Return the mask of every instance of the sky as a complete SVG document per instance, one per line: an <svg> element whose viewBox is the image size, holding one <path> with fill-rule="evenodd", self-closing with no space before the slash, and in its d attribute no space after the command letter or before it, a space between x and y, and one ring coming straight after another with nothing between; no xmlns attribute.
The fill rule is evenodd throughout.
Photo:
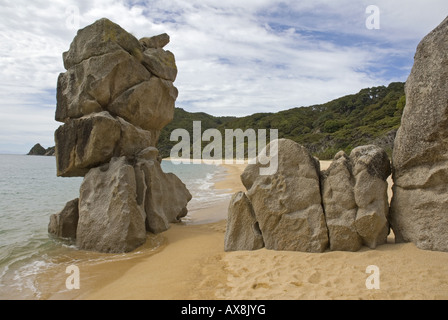
<svg viewBox="0 0 448 320"><path fill-rule="evenodd" d="M448 14L448 0L306 0L296 1L250 0L152 0L148 1L122 0L49 0L0 0L0 153L27 153L34 144L39 142L46 148L54 145L54 132L60 124L54 120L56 104L56 87L58 74L64 71L62 53L68 50L77 30L105 17L113 21L138 38L168 33L172 39L165 49L175 53L178 74L175 84L180 93L175 105L191 112L204 112L217 116L244 116L259 112L275 112L292 108L324 103L345 95L356 93L363 88L386 85L396 81L406 81L412 67L416 48L421 39L443 21Z"/></svg>

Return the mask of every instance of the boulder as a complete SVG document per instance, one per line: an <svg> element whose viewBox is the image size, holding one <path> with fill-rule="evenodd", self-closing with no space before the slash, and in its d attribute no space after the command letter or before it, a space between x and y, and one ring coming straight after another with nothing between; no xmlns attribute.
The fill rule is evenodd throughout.
<svg viewBox="0 0 448 320"><path fill-rule="evenodd" d="M150 79L151 75L139 61L123 50L118 50L89 58L73 66L64 73L61 73L58 78L57 93L57 103L55 119L61 122L65 122L70 118L78 118L91 113L107 110L109 105L119 96L128 89ZM141 95L139 99L145 99Z"/></svg>
<svg viewBox="0 0 448 320"><path fill-rule="evenodd" d="M57 165L57 170L58 176L84 176L89 169L108 162L114 156L133 156L149 146L155 145L156 141L151 132L139 128L118 117L114 118L107 111L93 114L77 119L67 121L67 123L59 127L55 133Z"/></svg>
<svg viewBox="0 0 448 320"><path fill-rule="evenodd" d="M160 48L148 48L143 52L142 63L150 72L158 77L171 81L175 81L177 74L177 69L174 55L169 51L164 50Z"/></svg>
<svg viewBox="0 0 448 320"><path fill-rule="evenodd" d="M263 248L264 246L263 238L251 204L244 192L238 192L233 195L229 203L227 223L225 238L224 251L255 250Z"/></svg>
<svg viewBox="0 0 448 320"><path fill-rule="evenodd" d="M48 233L55 237L60 238L68 238L74 240L76 237L77 228L79 216L78 206L79 204L79 200L78 198L68 202L62 210L58 213L50 216L50 221L48 227Z"/></svg>
<svg viewBox="0 0 448 320"><path fill-rule="evenodd" d="M392 159L393 167L393 195L391 206L390 222L398 242L414 242L418 248L441 251L448 251L448 98L448 54L446 47L448 40L448 17L441 24L426 36L419 44L415 55L413 67L405 86L406 102L400 126L395 139Z"/></svg>
<svg viewBox="0 0 448 320"><path fill-rule="evenodd" d="M78 31L77 34L72 42L68 51L63 53L64 66L67 70L73 66L91 57L103 55L103 54L123 50L134 56L136 59L140 61L142 56L141 46L138 40L132 35L116 24L105 18L103 18Z"/></svg>
<svg viewBox="0 0 448 320"><path fill-rule="evenodd" d="M152 48L162 48L167 45L170 41L170 38L168 34L164 33L162 34L150 37L145 37L140 39L139 41L143 49Z"/></svg>
<svg viewBox="0 0 448 320"><path fill-rule="evenodd" d="M260 174L260 170L267 167L265 158L262 162L258 156L256 164L249 164L241 176L242 181L247 189L247 196L251 203L262 234L266 249L312 252L322 252L328 247L328 236L322 204L320 189L319 170L319 164L306 148L290 140L281 139L273 141L261 152L261 156L269 154L270 161L278 161L278 168L268 175Z"/></svg>
<svg viewBox="0 0 448 320"><path fill-rule="evenodd" d="M363 240L363 244L373 249L378 245L386 243L389 232L389 225L387 220L389 211L389 205L387 191L388 186L387 179L391 172L390 160L384 150L374 145L356 147L350 154L350 158L354 180L354 198L357 206L357 210L355 224L356 230Z"/></svg>
<svg viewBox="0 0 448 320"><path fill-rule="evenodd" d="M352 164L349 157L341 150L334 158L329 168L321 173L322 198L329 235L330 250L335 251L358 251L362 245L362 238L357 232L355 223L358 208L355 199L354 189L355 185L355 180L352 173Z"/></svg>
<svg viewBox="0 0 448 320"><path fill-rule="evenodd" d="M146 214L146 221L145 219L146 230L153 233L159 233L167 230L171 223L177 222L188 213L187 206L192 197L185 185L177 176L171 173L164 173L158 160L158 149L149 147L138 154L134 167L137 184L138 203L142 206L143 210Z"/></svg>
<svg viewBox="0 0 448 320"><path fill-rule="evenodd" d="M57 175L66 177L73 176L84 176L90 168L106 163L112 158L116 146L121 136L121 127L119 122L106 112L102 112L83 117L78 119L70 120L65 124L59 127L55 132L56 152Z"/></svg>
<svg viewBox="0 0 448 320"><path fill-rule="evenodd" d="M119 116L136 126L149 131L153 131L159 135L162 128L172 121L174 114L175 101L177 97L178 92L171 82L165 81L157 77L153 77L148 81L141 82L125 91L112 102L107 108L111 113Z"/></svg>
<svg viewBox="0 0 448 320"><path fill-rule="evenodd" d="M102 166L91 169L85 177L80 187L79 210L79 219L76 236L77 246L81 249L112 253L129 252L146 242L145 213L137 201L136 184L134 169L128 162L125 157L119 157Z"/></svg>

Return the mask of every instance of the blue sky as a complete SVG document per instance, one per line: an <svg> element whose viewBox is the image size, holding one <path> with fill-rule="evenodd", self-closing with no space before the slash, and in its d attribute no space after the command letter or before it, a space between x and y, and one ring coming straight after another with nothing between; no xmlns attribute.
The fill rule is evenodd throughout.
<svg viewBox="0 0 448 320"><path fill-rule="evenodd" d="M40 1L0 0L0 153L25 153L38 141L45 147L54 146L53 133L60 124L54 120L57 75L63 71L62 52L67 51L77 30L103 17L109 18L139 38L167 32L172 38L166 49L174 52L179 72L175 84L180 91L176 105L192 112L205 112L215 115L228 115L243 116L258 112L274 112L294 107L323 103L347 94L356 93L362 88L389 84L394 81L406 81L412 67L414 54L419 41L448 15L448 0L313 0L291 1L251 0L164 0L160 1L90 0L77 1L69 0ZM366 9L370 4L379 7L380 29L369 30L366 26Z"/></svg>

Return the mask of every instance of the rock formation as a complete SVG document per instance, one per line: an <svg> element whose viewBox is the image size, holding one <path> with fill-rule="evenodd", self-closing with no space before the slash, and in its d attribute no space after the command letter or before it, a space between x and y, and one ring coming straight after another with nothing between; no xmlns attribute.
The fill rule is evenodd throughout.
<svg viewBox="0 0 448 320"><path fill-rule="evenodd" d="M386 242L389 231L389 225L387 220L389 208L387 192L387 177L391 174L390 162L384 150L376 146L371 145L354 148L349 157L343 152L339 152L328 169L322 172L321 178L323 203L325 211L326 221L329 232L330 250L353 251L359 250L362 244L372 248Z"/></svg>
<svg viewBox="0 0 448 320"><path fill-rule="evenodd" d="M39 143L38 143L34 145L27 154L28 155L33 155L50 156L54 156L55 151L55 147L50 147L46 149L42 147Z"/></svg>
<svg viewBox="0 0 448 320"><path fill-rule="evenodd" d="M275 153L270 151L278 148L278 171L270 175L260 175L260 169L266 161L249 164L241 176L242 181L247 190L247 197L250 201L262 234L265 246L267 249L313 252L323 252L328 244L328 239L319 185L319 164L305 148L290 140L282 139L271 142L261 154L276 157ZM231 205L229 211L235 210Z"/></svg>
<svg viewBox="0 0 448 320"><path fill-rule="evenodd" d="M388 186L387 179L391 172L390 161L385 151L382 149L373 145L356 147L350 154L350 159L352 163L354 181L355 179L354 191L355 201L358 208L355 223L357 232L361 237L365 245L371 248L375 247L386 242L389 231L389 225L387 219L389 212L389 205L387 191Z"/></svg>
<svg viewBox="0 0 448 320"><path fill-rule="evenodd" d="M167 34L139 40L108 19L101 19L79 31L67 51L63 55L64 65L67 71L58 76L56 120L64 123L55 131L57 175L65 177L84 176L77 208L78 220L65 218L69 212L75 214L74 203L50 219L49 232L57 236L76 238L77 245L82 249L110 252L128 252L146 242L146 231L158 233L168 229L170 223L175 222L187 214L186 206L191 196L183 183L174 174L167 174L162 171L158 151L155 147L162 128L172 120L178 91L173 85L177 72L174 55L162 48L170 41ZM61 225L72 221L72 228L68 236Z"/></svg>
<svg viewBox="0 0 448 320"><path fill-rule="evenodd" d="M354 192L355 180L352 171L352 164L349 157L342 151L337 153L328 169L322 172L321 176L322 194L323 205L325 209L326 222L329 233L329 238L330 250L351 251L356 251L360 249L362 245L362 238L358 233L355 225L357 209Z"/></svg>
<svg viewBox="0 0 448 320"><path fill-rule="evenodd" d="M399 129L395 141L392 159L393 167L393 178L394 182L390 221L397 241L402 242L413 242L421 249L448 251L448 89L448 17L441 24L424 38L418 46L416 51L414 65L405 86L406 96L406 104Z"/></svg>
<svg viewBox="0 0 448 320"><path fill-rule="evenodd" d="M387 219L389 211L386 180L391 171L388 157L384 150L372 145L355 148L348 157L343 151L338 153L328 170L320 172L319 163L306 148L290 140L282 139L271 142L260 154L256 163L248 165L240 178L247 190L245 194L241 192L234 195L229 206L225 245L225 251L240 250L253 250L261 247L261 240L254 245L254 235L258 235L258 225L266 249L312 252L324 252L330 245L330 250L357 251L364 245L373 248L385 242L390 229ZM278 151L278 171L269 175L260 174L261 163L269 163L264 158L267 153L271 159L276 155L272 150Z"/></svg>

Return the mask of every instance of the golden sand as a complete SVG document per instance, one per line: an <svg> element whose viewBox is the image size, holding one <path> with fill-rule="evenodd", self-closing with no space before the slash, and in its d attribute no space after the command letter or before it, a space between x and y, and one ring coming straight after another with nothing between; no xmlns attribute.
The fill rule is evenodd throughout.
<svg viewBox="0 0 448 320"><path fill-rule="evenodd" d="M136 255L128 254L129 258L108 261L92 265L86 264L81 266L81 289L76 292L52 294L49 298L89 299L256 299L448 299L448 253L419 250L412 243L400 244L393 244L393 236L389 237L388 244L383 245L374 250L364 248L357 252L339 252L311 253L274 251L263 249L255 251L224 252L223 247L226 222L222 220L218 222L198 225L175 224L160 236L164 243L155 250L143 249ZM224 165L228 172L226 179L216 183L216 187L234 192L244 190L239 177L245 165ZM205 217L209 215L226 217L228 201L196 213ZM371 265L377 266L379 273L379 289L368 289L366 285L372 275L365 270ZM329 162L321 162L322 170L329 166Z"/></svg>

